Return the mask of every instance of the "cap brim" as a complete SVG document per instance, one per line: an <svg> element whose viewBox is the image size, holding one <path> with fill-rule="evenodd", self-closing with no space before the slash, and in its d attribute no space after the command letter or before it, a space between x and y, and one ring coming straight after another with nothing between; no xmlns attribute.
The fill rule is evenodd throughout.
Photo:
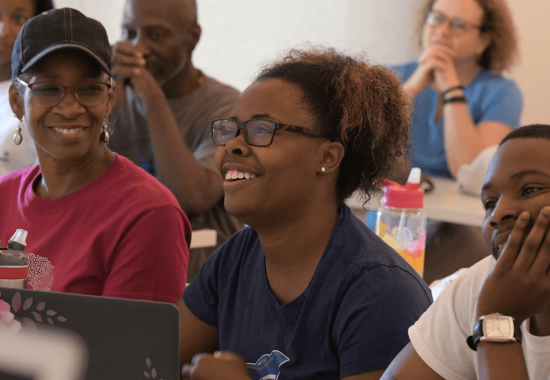
<svg viewBox="0 0 550 380"><path fill-rule="evenodd" d="M54 45L43 50L29 61L21 70L21 74L25 72L31 67L39 60L49 54L55 51L65 49L76 49L84 52L94 59L109 76L113 76L112 75L110 68L105 64L101 58L90 49L82 45L73 43L64 43L60 44Z"/></svg>

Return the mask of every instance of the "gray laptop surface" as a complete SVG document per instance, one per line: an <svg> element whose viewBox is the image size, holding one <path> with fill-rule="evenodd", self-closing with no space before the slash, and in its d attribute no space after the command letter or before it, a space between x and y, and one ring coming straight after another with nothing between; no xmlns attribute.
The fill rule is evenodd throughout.
<svg viewBox="0 0 550 380"><path fill-rule="evenodd" d="M128 300L122 299L20 289L0 288L0 300L9 303L16 320L20 322L23 330L36 331L52 326L74 332L82 338L88 350L88 365L85 380L108 379L118 380L155 379L160 380L179 379L179 316L177 308L171 304L155 302Z"/></svg>

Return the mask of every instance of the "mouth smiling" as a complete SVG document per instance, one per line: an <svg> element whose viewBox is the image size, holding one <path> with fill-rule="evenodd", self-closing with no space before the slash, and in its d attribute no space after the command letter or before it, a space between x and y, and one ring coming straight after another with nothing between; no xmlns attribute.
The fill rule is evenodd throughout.
<svg viewBox="0 0 550 380"><path fill-rule="evenodd" d="M53 130L64 135L69 136L74 135L84 130L84 128L76 127L78 128L66 128L52 127Z"/></svg>
<svg viewBox="0 0 550 380"><path fill-rule="evenodd" d="M242 180L254 179L257 175L248 172L242 171L235 169L230 169L226 172L225 177L225 181L230 182L232 182Z"/></svg>

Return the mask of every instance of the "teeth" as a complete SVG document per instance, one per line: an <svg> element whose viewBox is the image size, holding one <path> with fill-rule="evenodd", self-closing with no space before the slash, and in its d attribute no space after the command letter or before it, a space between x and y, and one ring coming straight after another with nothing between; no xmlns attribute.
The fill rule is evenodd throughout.
<svg viewBox="0 0 550 380"><path fill-rule="evenodd" d="M232 169L227 171L225 176L225 180L249 179L252 179L256 177L254 174L251 174L247 172L243 172L235 169Z"/></svg>
<svg viewBox="0 0 550 380"><path fill-rule="evenodd" d="M74 134L75 134L82 131L84 129L82 128L69 128L71 129L64 128L60 128L54 127L53 129L56 131L61 133L65 135Z"/></svg>

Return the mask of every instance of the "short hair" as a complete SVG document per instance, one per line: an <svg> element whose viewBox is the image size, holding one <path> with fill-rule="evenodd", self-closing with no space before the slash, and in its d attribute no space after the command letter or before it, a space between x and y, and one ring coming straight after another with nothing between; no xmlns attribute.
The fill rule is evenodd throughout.
<svg viewBox="0 0 550 380"><path fill-rule="evenodd" d="M362 190L368 198L379 188L385 178L395 170L397 156L403 156L408 148L410 121L408 103L398 78L385 67L368 64L358 57L347 56L339 53L334 49L321 47L308 50L291 50L285 57L263 69L255 80L259 81L271 78L280 79L298 86L304 93L303 101L315 118L318 126L325 135L330 136L344 145L345 153L340 166L336 186L336 197L338 202L342 202L358 189Z"/></svg>
<svg viewBox="0 0 550 380"><path fill-rule="evenodd" d="M499 74L513 66L518 56L518 45L516 31L511 14L504 0L475 0L483 10L483 18L480 30L481 33L490 33L491 37L491 41L488 47L482 54L478 62L480 66L485 68L496 74ZM420 33L425 24L428 13L431 9L436 0L428 0L422 10L419 27Z"/></svg>
<svg viewBox="0 0 550 380"><path fill-rule="evenodd" d="M542 124L532 124L516 129L511 132L500 142L499 147L509 140L517 138L527 138L542 139L546 139L550 140L550 125Z"/></svg>
<svg viewBox="0 0 550 380"><path fill-rule="evenodd" d="M46 11L54 8L55 7L53 1L54 0L35 0L35 6L36 8L35 15L38 15Z"/></svg>

